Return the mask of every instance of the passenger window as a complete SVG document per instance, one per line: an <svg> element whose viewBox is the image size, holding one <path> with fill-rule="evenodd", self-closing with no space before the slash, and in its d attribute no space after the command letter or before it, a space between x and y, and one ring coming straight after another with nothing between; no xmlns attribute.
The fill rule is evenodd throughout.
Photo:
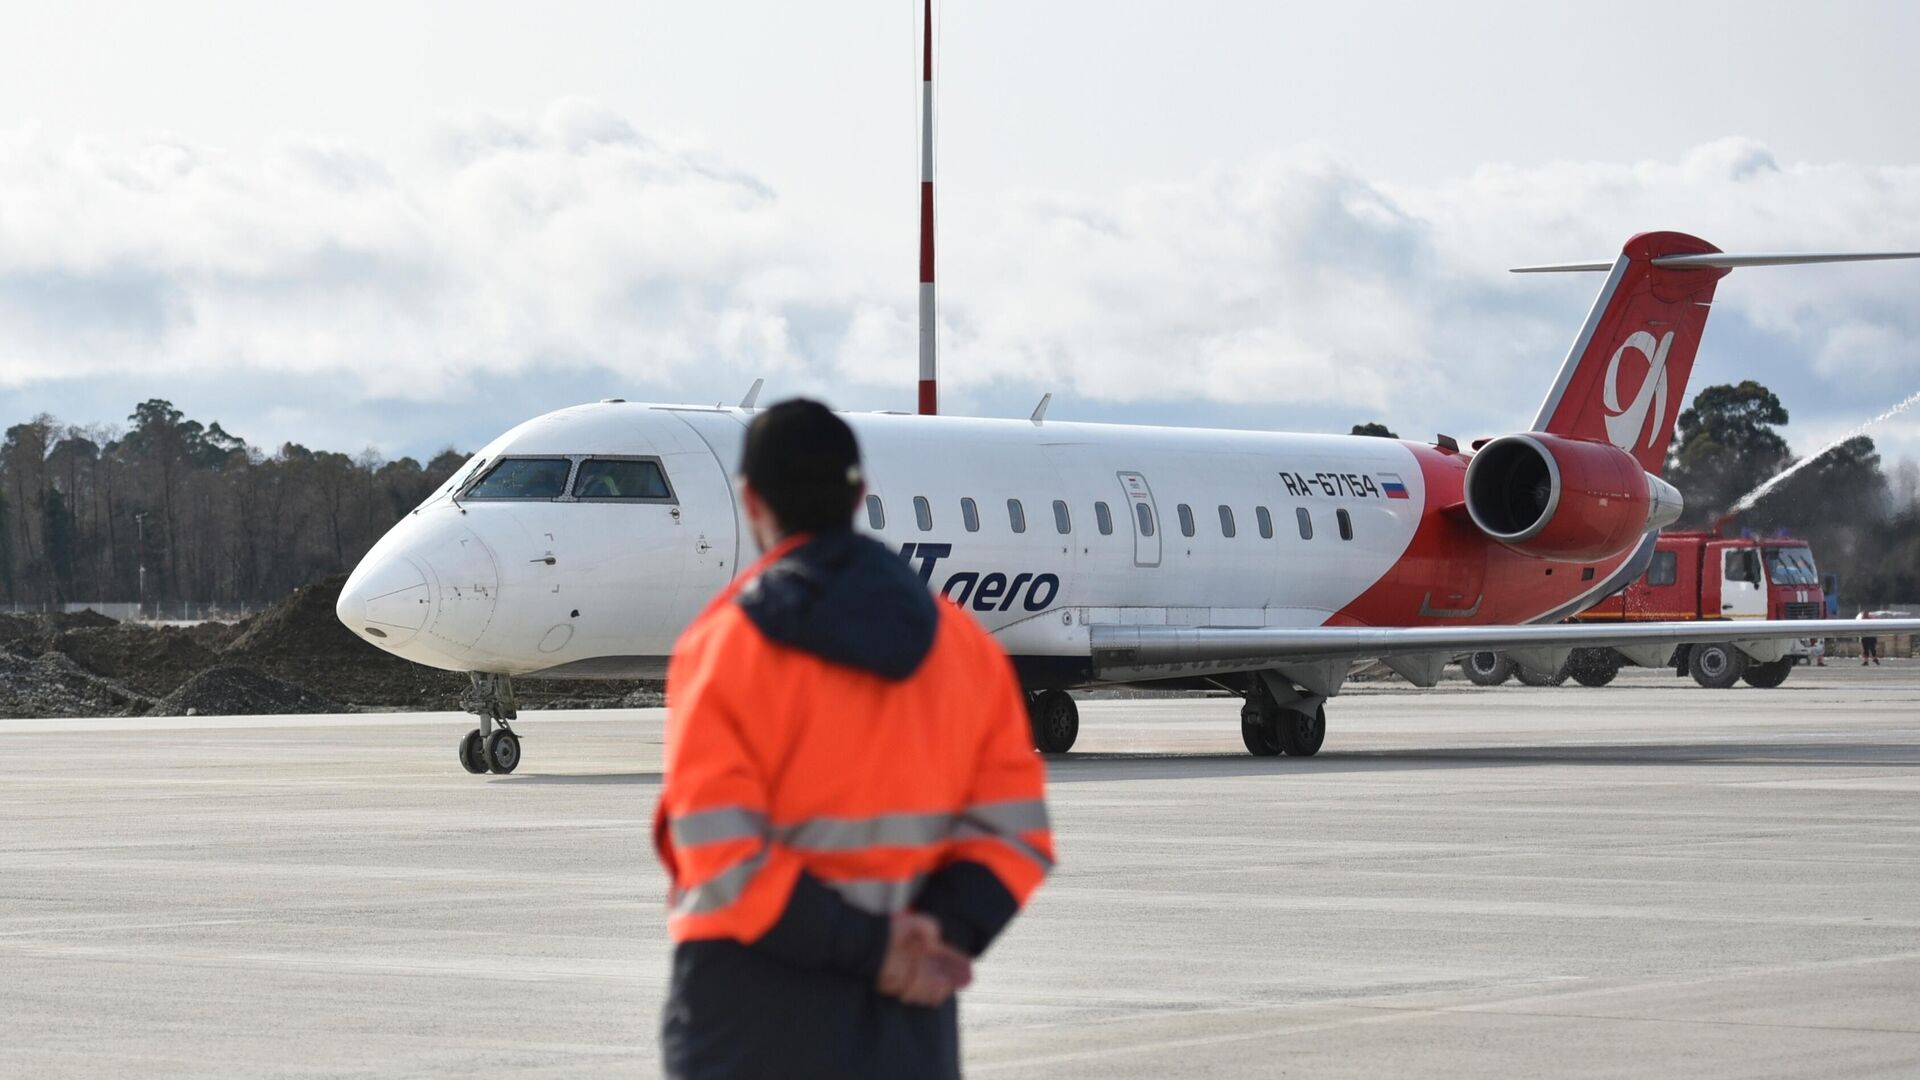
<svg viewBox="0 0 1920 1080"><path fill-rule="evenodd" d="M978 532L980 527L978 511L976 502L971 498L962 498L961 505L964 529L969 532Z"/></svg>
<svg viewBox="0 0 1920 1080"><path fill-rule="evenodd" d="M1152 513L1146 503L1135 503L1140 536L1145 537L1152 537L1155 533L1155 527Z"/></svg>
<svg viewBox="0 0 1920 1080"><path fill-rule="evenodd" d="M1225 538L1234 538L1237 534L1234 517L1230 507L1225 504L1218 507L1222 533Z"/></svg>
<svg viewBox="0 0 1920 1080"><path fill-rule="evenodd" d="M512 458L501 460L461 497L468 500L509 499L551 500L565 493L572 462L564 458Z"/></svg>
<svg viewBox="0 0 1920 1080"><path fill-rule="evenodd" d="M1057 532L1063 535L1070 534L1070 516L1067 504L1060 500L1055 500L1052 505Z"/></svg>
<svg viewBox="0 0 1920 1080"><path fill-rule="evenodd" d="M1018 499L1008 499L1007 504L1010 525L1013 532L1017 534L1025 533L1026 525L1023 506Z"/></svg>
<svg viewBox="0 0 1920 1080"><path fill-rule="evenodd" d="M1300 537L1304 540L1311 540L1313 536L1313 527L1309 512L1305 507L1296 508L1296 515Z"/></svg>
<svg viewBox="0 0 1920 1080"><path fill-rule="evenodd" d="M1646 575L1646 584L1650 586L1671 586L1677 583L1677 553L1672 551L1657 551L1654 555Z"/></svg>
<svg viewBox="0 0 1920 1080"><path fill-rule="evenodd" d="M573 482L573 496L583 500L666 500L672 497L660 463L650 460L606 459L589 459L580 464Z"/></svg>
<svg viewBox="0 0 1920 1080"><path fill-rule="evenodd" d="M1113 523L1110 508L1105 502L1096 502L1094 506L1098 531L1102 535L1111 535L1113 531Z"/></svg>
<svg viewBox="0 0 1920 1080"><path fill-rule="evenodd" d="M877 532L885 529L885 517L883 505L880 497L874 494L868 494L865 500L870 527Z"/></svg>
<svg viewBox="0 0 1920 1080"><path fill-rule="evenodd" d="M916 496L913 501L917 526L921 532L932 531L932 515L929 501L924 497Z"/></svg>
<svg viewBox="0 0 1920 1080"><path fill-rule="evenodd" d="M1262 539L1272 539L1274 535L1274 528L1270 511L1264 506L1257 506L1256 511L1256 516L1259 533Z"/></svg>
<svg viewBox="0 0 1920 1080"><path fill-rule="evenodd" d="M1177 505L1177 513L1182 535L1190 538L1194 536L1196 531L1193 514L1189 505L1182 503Z"/></svg>
<svg viewBox="0 0 1920 1080"><path fill-rule="evenodd" d="M1336 511L1336 518L1340 536L1343 541L1351 541L1353 537L1353 530L1351 518L1348 510L1341 508Z"/></svg>

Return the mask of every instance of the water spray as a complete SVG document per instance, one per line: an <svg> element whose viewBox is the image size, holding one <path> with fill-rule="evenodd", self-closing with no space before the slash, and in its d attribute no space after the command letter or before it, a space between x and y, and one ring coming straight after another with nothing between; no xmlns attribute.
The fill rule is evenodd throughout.
<svg viewBox="0 0 1920 1080"><path fill-rule="evenodd" d="M1780 484L1826 454L1878 424L1899 414L1920 403L1920 392L1916 392L1884 412L1860 424L1823 446L1812 454L1770 478L1736 502L1719 521L1725 520L1752 508L1758 501Z"/></svg>

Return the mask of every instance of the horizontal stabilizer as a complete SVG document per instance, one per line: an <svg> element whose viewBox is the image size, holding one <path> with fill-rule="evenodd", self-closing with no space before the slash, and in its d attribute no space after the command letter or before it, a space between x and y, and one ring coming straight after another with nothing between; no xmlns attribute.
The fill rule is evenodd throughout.
<svg viewBox="0 0 1920 1080"><path fill-rule="evenodd" d="M1685 269L1712 268L1731 269L1749 267L1897 260L1920 258L1920 252L1839 252L1742 254L1717 252L1702 254L1682 254L1654 257L1650 261L1653 266L1665 269ZM1587 262L1514 267L1510 273L1604 272L1611 270L1614 264L1610 262Z"/></svg>

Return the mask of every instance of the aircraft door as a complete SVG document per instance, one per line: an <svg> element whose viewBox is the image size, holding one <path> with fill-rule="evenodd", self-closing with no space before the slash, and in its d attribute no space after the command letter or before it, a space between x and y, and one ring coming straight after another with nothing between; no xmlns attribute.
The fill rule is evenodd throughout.
<svg viewBox="0 0 1920 1080"><path fill-rule="evenodd" d="M1124 493L1135 541L1134 565L1138 567L1157 567L1161 560L1160 523L1151 491L1145 477L1141 473L1121 471L1117 475Z"/></svg>
<svg viewBox="0 0 1920 1080"><path fill-rule="evenodd" d="M699 438L704 448L670 455L667 462L679 502L677 524L687 556L680 594L681 623L690 621L741 568L744 529L732 482L744 429L742 422L728 413L684 411L675 413Z"/></svg>

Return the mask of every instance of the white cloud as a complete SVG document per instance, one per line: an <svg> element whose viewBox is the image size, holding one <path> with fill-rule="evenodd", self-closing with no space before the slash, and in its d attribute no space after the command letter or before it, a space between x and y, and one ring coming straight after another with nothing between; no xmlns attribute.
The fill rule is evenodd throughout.
<svg viewBox="0 0 1920 1080"><path fill-rule="evenodd" d="M485 114L445 121L397 153L330 140L290 139L249 154L159 136L55 141L33 128L0 135L0 386L19 389L135 373L323 376L339 380L341 399L457 397L488 378L612 368L627 394L689 399L766 374L770 393L808 391L850 398L911 386L916 354L912 288L897 267L868 265L858 253L889 249L829 230L805 207L782 204L772 182L645 132L605 108L568 100L531 116ZM1320 146L1270 153L1174 182L1136 183L1099 196L1061 190L967 198L943 218L943 379L958 392L1048 388L1085 402L1273 406L1278 426L1338 428L1361 418L1487 434L1528 418L1599 282L1509 277L1510 263L1605 257L1642 228L1683 228L1732 249L1920 248L1920 168L1782 162L1762 143L1733 137L1704 145L1677 161L1492 166L1424 188L1373 182ZM1885 266L1743 271L1721 287L1718 324L1773 365L1744 354L1701 376L1797 379L1796 417L1846 417L1920 384L1920 271ZM865 227L883 235L905 225L876 215Z"/></svg>

